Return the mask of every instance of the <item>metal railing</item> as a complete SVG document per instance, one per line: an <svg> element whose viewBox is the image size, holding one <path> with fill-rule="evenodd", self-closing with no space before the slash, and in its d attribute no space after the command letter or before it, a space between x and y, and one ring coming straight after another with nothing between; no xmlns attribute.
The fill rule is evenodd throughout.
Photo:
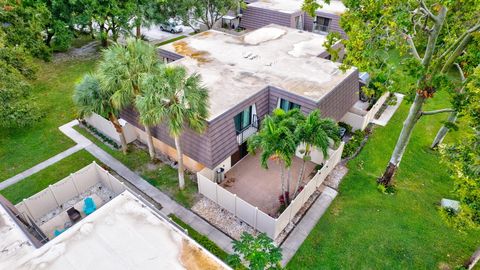
<svg viewBox="0 0 480 270"><path fill-rule="evenodd" d="M314 25L314 30L315 32L319 32L323 33L328 32L329 27L325 25L318 25L316 22Z"/></svg>
<svg viewBox="0 0 480 270"><path fill-rule="evenodd" d="M241 130L236 130L237 136L237 140L239 144L239 145L243 143L252 135L259 129L259 122L258 118L256 114L253 114L251 124L247 126ZM251 130L253 127L254 131Z"/></svg>

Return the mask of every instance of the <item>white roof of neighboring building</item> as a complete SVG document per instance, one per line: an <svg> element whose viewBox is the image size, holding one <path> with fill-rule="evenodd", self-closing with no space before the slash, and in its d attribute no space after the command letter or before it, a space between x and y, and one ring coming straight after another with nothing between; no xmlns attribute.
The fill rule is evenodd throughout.
<svg viewBox="0 0 480 270"><path fill-rule="evenodd" d="M352 68L343 73L339 68L339 64L316 56L326 51L323 45L325 36L276 25L270 25L241 36L235 36L214 30L210 30L178 41L161 46L160 49L177 53L185 57L170 64L185 66L190 73L200 73L203 82L209 91L210 101L210 121L268 86L273 86L296 94L311 100L317 102L338 85L356 69Z"/></svg>
<svg viewBox="0 0 480 270"><path fill-rule="evenodd" d="M0 254L0 269L7 269L12 270L19 269L80 270L91 269L111 270L134 269L230 269L226 265L213 256L144 204L129 192L125 191L90 215L80 221L66 231L38 249L34 248L20 229L10 218L2 207L0 207L0 250L7 250Z"/></svg>
<svg viewBox="0 0 480 270"><path fill-rule="evenodd" d="M247 5L249 6L273 10L285 13L293 13L301 11L304 0L260 0ZM316 1L323 6L317 10L319 11L339 15L343 14L346 10L345 5L341 1L335 0L331 0L330 4L326 4L323 0Z"/></svg>

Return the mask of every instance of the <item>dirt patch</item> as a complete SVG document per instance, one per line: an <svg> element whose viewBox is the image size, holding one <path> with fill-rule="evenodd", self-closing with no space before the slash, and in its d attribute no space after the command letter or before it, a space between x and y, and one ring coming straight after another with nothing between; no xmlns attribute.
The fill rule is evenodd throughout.
<svg viewBox="0 0 480 270"><path fill-rule="evenodd" d="M181 253L180 257L182 264L186 269L191 270L201 270L208 269L208 270L225 269L215 261L202 250L198 247L194 246L187 240L183 238Z"/></svg>
<svg viewBox="0 0 480 270"><path fill-rule="evenodd" d="M197 51L192 48L184 41L178 41L172 44L174 48L176 53L195 59L199 63L206 63L211 61L208 57L209 53L205 51Z"/></svg>

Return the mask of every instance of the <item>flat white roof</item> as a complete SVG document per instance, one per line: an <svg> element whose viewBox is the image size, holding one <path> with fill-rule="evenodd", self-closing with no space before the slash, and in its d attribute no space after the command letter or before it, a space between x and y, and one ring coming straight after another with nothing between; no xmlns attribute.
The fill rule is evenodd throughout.
<svg viewBox="0 0 480 270"><path fill-rule="evenodd" d="M303 0L260 0L247 5L249 6L278 11L285 13L294 13L302 10ZM346 10L345 6L342 2L338 0L334 0L330 1L330 5L321 0L316 1L323 6L316 11L319 11L339 15L343 14Z"/></svg>
<svg viewBox="0 0 480 270"><path fill-rule="evenodd" d="M185 57L170 64L185 66L190 73L200 73L203 82L209 91L210 99L209 121L213 119L235 106L244 100L269 86L273 86L317 102L339 84L356 69L352 68L343 73L339 68L339 64L316 56L326 51L323 45L325 36L276 25L270 25L240 36L235 36L214 30L210 30L160 47L161 49L182 55Z"/></svg>
<svg viewBox="0 0 480 270"><path fill-rule="evenodd" d="M206 251L151 209L142 203L134 195L127 191L121 194L37 250L30 244L24 234L10 218L2 207L0 207L0 250L7 250L0 253L0 269L37 269L62 270L69 269L73 270L98 269L104 270L145 269L230 269L225 264Z"/></svg>

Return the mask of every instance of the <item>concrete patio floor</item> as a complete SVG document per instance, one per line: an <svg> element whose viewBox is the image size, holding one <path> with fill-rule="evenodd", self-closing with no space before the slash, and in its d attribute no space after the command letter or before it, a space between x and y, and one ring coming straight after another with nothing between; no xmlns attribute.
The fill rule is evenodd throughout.
<svg viewBox="0 0 480 270"><path fill-rule="evenodd" d="M260 154L254 156L248 155L232 167L225 175L225 179L221 185L228 190L240 198L257 207L262 211L272 216L276 216L280 206L279 197L281 194L281 167L276 161L268 160L268 170L261 167L260 162ZM292 194L296 185L302 163L302 159L295 157L292 163L290 189ZM307 162L305 168L304 184L311 180L310 174L315 168L316 164L312 162Z"/></svg>

